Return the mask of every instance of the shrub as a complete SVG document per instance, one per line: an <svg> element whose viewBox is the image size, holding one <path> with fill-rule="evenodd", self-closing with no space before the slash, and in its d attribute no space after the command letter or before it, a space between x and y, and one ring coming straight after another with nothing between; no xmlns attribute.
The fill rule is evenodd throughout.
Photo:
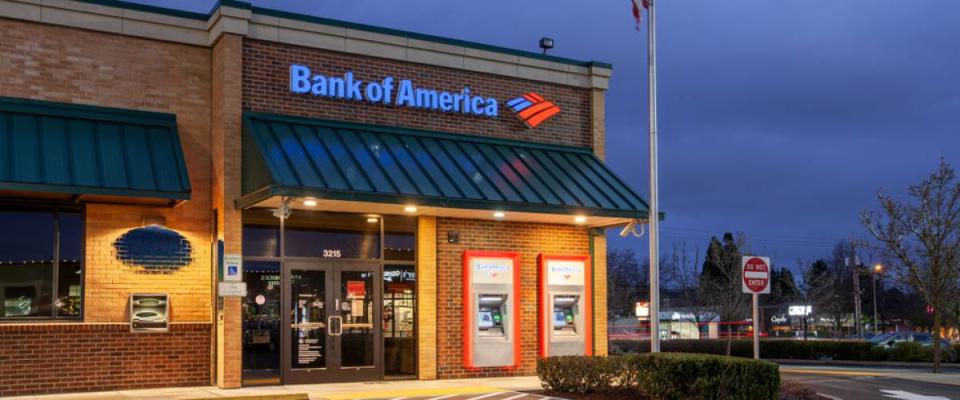
<svg viewBox="0 0 960 400"><path fill-rule="evenodd" d="M572 356L560 356L538 360L537 367L537 372L545 388L556 391L574 393L607 392L615 391L621 380L620 376L623 370L623 361L625 357L594 357Z"/></svg>
<svg viewBox="0 0 960 400"><path fill-rule="evenodd" d="M638 396L664 400L683 399L777 399L779 391L779 370L776 365L765 361L701 354L678 354L661 353L604 357L567 356L538 359L537 372L546 389L559 392L592 393L629 392Z"/></svg>
<svg viewBox="0 0 960 400"><path fill-rule="evenodd" d="M926 348L918 343L912 342L900 342L902 343L897 343L888 351L889 359L895 361L915 362L932 361L933 355L932 348Z"/></svg>

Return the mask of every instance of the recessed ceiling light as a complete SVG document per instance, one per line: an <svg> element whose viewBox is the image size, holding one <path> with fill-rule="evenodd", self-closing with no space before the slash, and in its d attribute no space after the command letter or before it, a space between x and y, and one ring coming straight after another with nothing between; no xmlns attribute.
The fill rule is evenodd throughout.
<svg viewBox="0 0 960 400"><path fill-rule="evenodd" d="M418 210L416 206L406 206L404 209L405 212L410 213L414 213Z"/></svg>
<svg viewBox="0 0 960 400"><path fill-rule="evenodd" d="M313 207L317 205L317 201L313 199L307 199L303 201L304 206Z"/></svg>
<svg viewBox="0 0 960 400"><path fill-rule="evenodd" d="M368 223L376 223L380 220L378 218L374 217L368 217L367 220Z"/></svg>
<svg viewBox="0 0 960 400"><path fill-rule="evenodd" d="M497 219L503 218L505 217L505 213L500 211L498 211L493 213L494 218L499 218Z"/></svg>
<svg viewBox="0 0 960 400"><path fill-rule="evenodd" d="M582 216L576 216L575 218L575 222L579 224L587 223L586 222L588 217L580 215Z"/></svg>

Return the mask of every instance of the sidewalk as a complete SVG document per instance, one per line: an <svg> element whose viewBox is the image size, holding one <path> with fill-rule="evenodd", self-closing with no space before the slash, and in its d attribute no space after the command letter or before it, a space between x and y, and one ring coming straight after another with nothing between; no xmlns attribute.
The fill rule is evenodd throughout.
<svg viewBox="0 0 960 400"><path fill-rule="evenodd" d="M414 380L324 384L253 387L234 389L222 389L211 387L166 388L32 396L11 397L7 399L28 400L169 400L231 399L254 400L334 400L432 396L446 396L503 392L542 390L541 384L537 376L523 377L460 379L421 381Z"/></svg>

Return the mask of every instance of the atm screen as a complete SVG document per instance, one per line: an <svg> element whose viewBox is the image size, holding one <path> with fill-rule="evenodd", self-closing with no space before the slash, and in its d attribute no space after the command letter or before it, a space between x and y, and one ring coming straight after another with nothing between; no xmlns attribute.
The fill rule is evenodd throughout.
<svg viewBox="0 0 960 400"><path fill-rule="evenodd" d="M494 327L494 321L493 317L492 312L488 311L479 311L478 327L482 329Z"/></svg>
<svg viewBox="0 0 960 400"><path fill-rule="evenodd" d="M563 327L567 325L566 317L566 313L563 311L554 311L554 327L557 328Z"/></svg>

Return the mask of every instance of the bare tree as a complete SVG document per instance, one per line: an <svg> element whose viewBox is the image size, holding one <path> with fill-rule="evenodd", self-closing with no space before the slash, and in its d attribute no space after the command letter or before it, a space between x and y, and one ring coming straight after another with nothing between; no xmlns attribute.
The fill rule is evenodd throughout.
<svg viewBox="0 0 960 400"><path fill-rule="evenodd" d="M677 305L686 309L692 314L699 333L699 328L711 310L702 293L703 289L700 283L700 269L697 265L700 252L698 247L695 252L695 256L691 259L686 242L672 244L670 255L665 260L664 267L665 277L679 294Z"/></svg>
<svg viewBox="0 0 960 400"><path fill-rule="evenodd" d="M909 187L907 193L911 201L900 201L878 190L880 210L868 210L861 213L862 224L877 241L881 249L893 256L900 262L894 265L896 277L912 286L933 309L934 353L934 372L941 372L941 329L946 311L958 292L958 281L960 277L960 181L956 180L955 170L942 158L938 170L918 184Z"/></svg>
<svg viewBox="0 0 960 400"><path fill-rule="evenodd" d="M797 261L798 268L801 272L801 281L795 288L803 302L802 306L811 306L811 310L810 314L817 315L824 306L835 302L836 289L835 278L826 262L822 260L818 260L812 263L808 264L800 258ZM803 340L807 340L807 324L810 317L804 310L801 322L801 328L803 332Z"/></svg>
<svg viewBox="0 0 960 400"><path fill-rule="evenodd" d="M742 292L741 275L741 249L746 245L744 236L740 235L735 239L732 233L724 233L722 242L715 237L712 237L707 253L700 279L701 289L706 303L713 305L722 322L727 325L727 337L726 354L730 355L732 338L731 323L744 318L749 307L750 297Z"/></svg>
<svg viewBox="0 0 960 400"><path fill-rule="evenodd" d="M612 320L632 315L635 303L645 297L644 288L647 281L644 268L638 262L633 249L610 249L607 256L607 269L608 319Z"/></svg>

